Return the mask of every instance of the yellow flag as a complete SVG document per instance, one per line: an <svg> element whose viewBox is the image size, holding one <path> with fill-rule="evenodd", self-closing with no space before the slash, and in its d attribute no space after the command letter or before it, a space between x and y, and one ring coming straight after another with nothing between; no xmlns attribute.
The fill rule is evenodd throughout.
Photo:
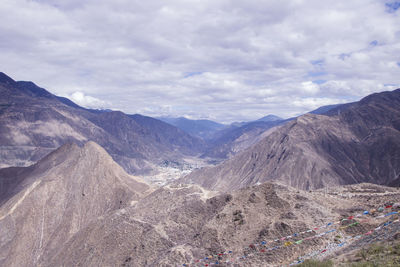
<svg viewBox="0 0 400 267"><path fill-rule="evenodd" d="M287 242L285 242L284 245L286 247L292 245L293 245L293 243L289 241Z"/></svg>

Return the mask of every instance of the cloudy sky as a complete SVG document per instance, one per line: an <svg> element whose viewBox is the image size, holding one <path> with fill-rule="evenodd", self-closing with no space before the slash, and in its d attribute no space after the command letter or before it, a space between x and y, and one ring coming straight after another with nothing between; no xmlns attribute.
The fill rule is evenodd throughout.
<svg viewBox="0 0 400 267"><path fill-rule="evenodd" d="M250 120L271 114L287 117L301 114L323 105L354 101L373 92L396 89L400 84L400 1L370 0L290 0L283 1L263 0L139 0L0 0L0 70L17 80L31 80L55 94L68 97L85 107L118 109L128 113L139 113L152 116L185 116L191 118L207 118L222 122Z"/></svg>

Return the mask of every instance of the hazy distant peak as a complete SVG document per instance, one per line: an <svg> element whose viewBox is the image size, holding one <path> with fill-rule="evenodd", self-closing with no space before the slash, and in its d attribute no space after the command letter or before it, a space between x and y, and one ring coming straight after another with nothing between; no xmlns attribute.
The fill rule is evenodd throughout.
<svg viewBox="0 0 400 267"><path fill-rule="evenodd" d="M322 106L314 110L309 112L309 114L324 114L328 112L337 108L338 108L344 104L334 104L332 105L328 105Z"/></svg>
<svg viewBox="0 0 400 267"><path fill-rule="evenodd" d="M268 115L263 117L257 120L258 121L266 121L264 122L274 121L283 120L282 118L275 115L270 114Z"/></svg>

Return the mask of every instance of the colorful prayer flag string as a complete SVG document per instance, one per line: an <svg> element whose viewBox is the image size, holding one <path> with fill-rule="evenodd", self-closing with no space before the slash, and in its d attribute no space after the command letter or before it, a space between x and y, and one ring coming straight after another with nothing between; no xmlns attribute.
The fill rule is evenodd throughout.
<svg viewBox="0 0 400 267"><path fill-rule="evenodd" d="M400 203L396 203L392 205L387 205L383 207L379 207L377 210L373 208L370 212L366 210L360 214L356 214L335 222L330 222L318 227L314 227L302 232L296 233L283 237L268 241L262 241L256 244L250 244L248 247L254 250L256 246L261 246L265 247L269 243L278 242L282 241L308 233L334 225L341 223L348 220L352 220L357 217L357 218L368 215L372 215L377 211L383 211L390 208L396 207L400 207ZM261 249L260 252L264 252L277 249L282 247L286 247L291 246L297 244L301 244L305 240L309 240L314 238L321 237L329 233L337 231L336 229L330 229L332 230L299 240L291 242L292 241L286 241L283 245L266 248ZM205 262L210 260L214 257L219 259L223 256L228 255L232 255L233 251L229 250L206 257L201 259L195 260L195 263ZM398 211L393 211L386 214L375 217L373 218L382 218L393 215L398 214ZM348 227L354 226L360 223L356 222L349 225L339 227L339 230L342 230ZM237 258L238 259L246 259L245 255ZM212 265L218 262L218 264L221 262L217 261L212 263L206 263ZM180 266L188 266L190 265L185 263L185 265ZM225 261L225 263L229 263L229 261Z"/></svg>

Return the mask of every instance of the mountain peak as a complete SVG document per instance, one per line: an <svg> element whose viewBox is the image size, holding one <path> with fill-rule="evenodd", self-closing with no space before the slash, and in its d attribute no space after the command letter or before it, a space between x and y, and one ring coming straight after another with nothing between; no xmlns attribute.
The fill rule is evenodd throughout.
<svg viewBox="0 0 400 267"><path fill-rule="evenodd" d="M55 96L46 90L45 89L38 86L34 83L30 81L17 81L16 84L19 90L28 95L34 97L40 97L51 98Z"/></svg>
<svg viewBox="0 0 400 267"><path fill-rule="evenodd" d="M10 185L8 189L9 194L0 208L1 233L9 233L7 242L0 243L6 252L12 248L18 257L14 259L4 257L0 259L0 266L23 266L32 259L31 250L25 246L34 247L39 239L41 244L40 260L45 262L53 256L54 249L63 244L76 233L90 223L96 218L130 206L132 201L136 201L150 193L151 187L139 179L124 172L99 145L93 142L88 142L81 148L73 144L64 145L31 167L23 168L23 172L7 174L3 172L0 182L18 179L19 183ZM5 226L3 219L10 223ZM41 226L42 232L38 231ZM21 226L22 220L25 224ZM22 230L25 234L20 234ZM27 265L37 265L32 263Z"/></svg>
<svg viewBox="0 0 400 267"><path fill-rule="evenodd" d="M93 141L90 141L86 142L83 148L85 151L101 153L107 153L100 145Z"/></svg>
<svg viewBox="0 0 400 267"><path fill-rule="evenodd" d="M257 120L258 121L263 121L267 122L274 121L282 120L282 118L275 115L270 114L268 115L263 117Z"/></svg>
<svg viewBox="0 0 400 267"><path fill-rule="evenodd" d="M2 72L0 72L0 83L11 84L15 84L15 81L4 73Z"/></svg>
<svg viewBox="0 0 400 267"><path fill-rule="evenodd" d="M276 180L291 186L307 190L330 186L366 182L370 182L384 185L397 184L400 167L398 159L400 148L400 136L398 119L400 115L400 91L377 93L369 96L358 102L346 105L342 112L336 112L332 115L305 114L288 123L267 136L258 143L230 159L216 166L197 170L186 176L185 181L194 182L213 190L223 190L228 191L271 180Z"/></svg>

